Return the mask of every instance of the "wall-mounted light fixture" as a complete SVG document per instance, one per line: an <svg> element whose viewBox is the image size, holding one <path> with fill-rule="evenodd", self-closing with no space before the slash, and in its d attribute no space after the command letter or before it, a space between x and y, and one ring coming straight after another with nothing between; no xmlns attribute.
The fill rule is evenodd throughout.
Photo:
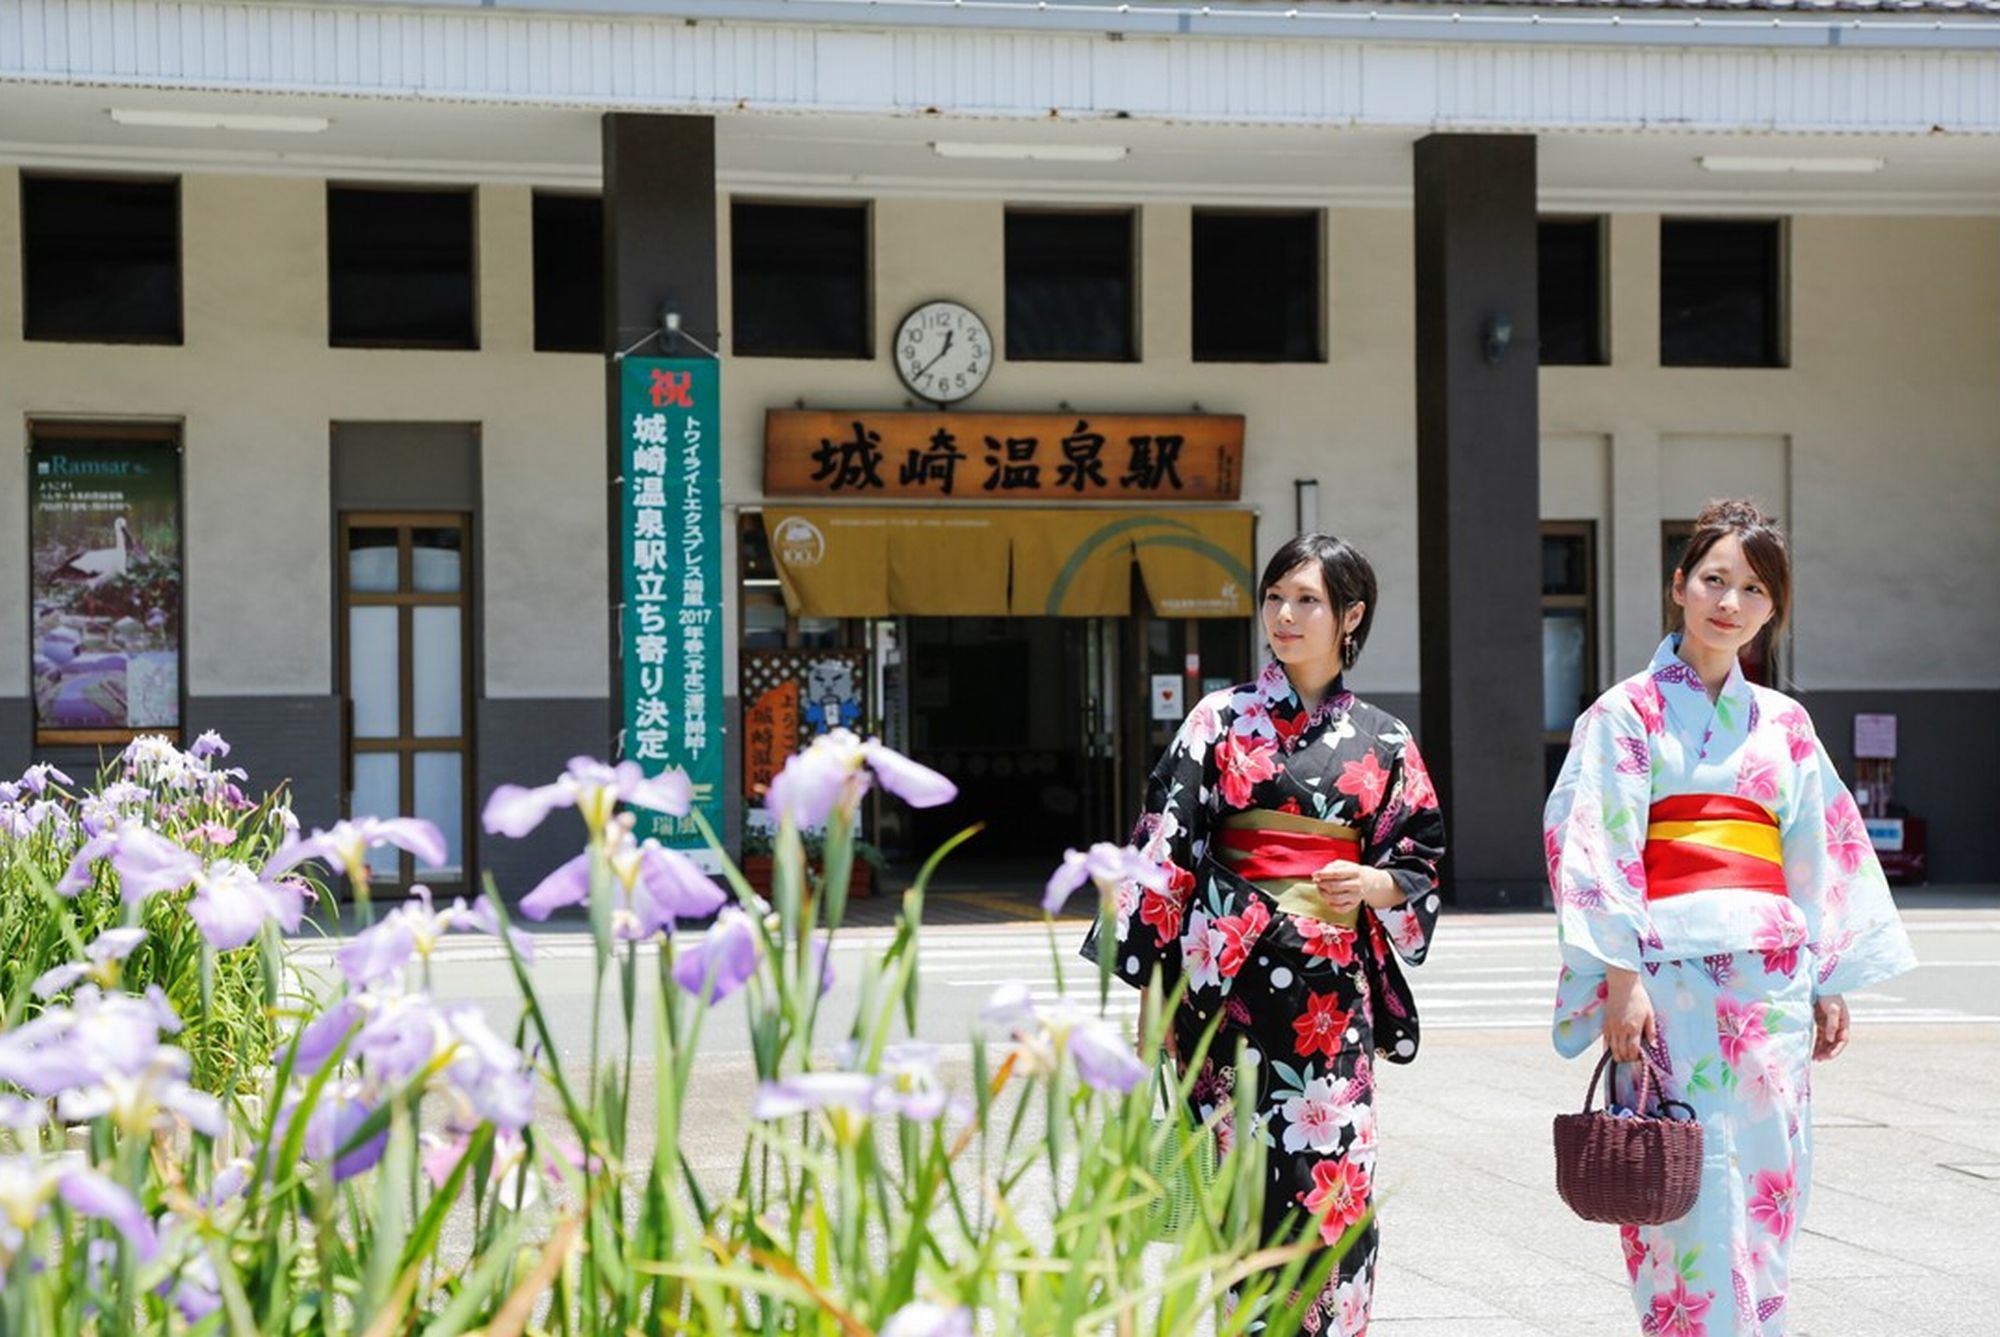
<svg viewBox="0 0 2000 1337"><path fill-rule="evenodd" d="M1490 365L1499 365L1511 343L1513 332L1510 315L1503 311L1489 316L1485 323L1482 336L1484 359Z"/></svg>
<svg viewBox="0 0 2000 1337"><path fill-rule="evenodd" d="M1319 510L1319 485L1317 479L1297 479L1294 483L1296 532L1301 534L1318 531L1320 527Z"/></svg>

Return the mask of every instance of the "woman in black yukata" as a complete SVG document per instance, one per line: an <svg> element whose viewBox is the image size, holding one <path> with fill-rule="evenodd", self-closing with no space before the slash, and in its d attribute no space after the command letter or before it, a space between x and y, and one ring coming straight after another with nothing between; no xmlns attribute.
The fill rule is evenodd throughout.
<svg viewBox="0 0 2000 1337"><path fill-rule="evenodd" d="M1439 907L1437 868L1445 841L1437 796L1406 725L1348 692L1342 676L1366 644L1378 588L1369 561L1349 543L1314 532L1289 540L1267 564L1259 588L1263 626L1273 657L1254 682L1207 695L1194 707L1152 774L1132 843L1169 875L1165 891L1121 886L1115 906L1115 974L1143 989L1158 970L1164 993L1187 983L1172 1025L1175 1053L1187 1055L1218 1012L1222 1027L1192 1087L1192 1116L1212 1126L1225 1151L1232 1137L1237 1045L1247 1044L1271 1169L1262 1230L1268 1243L1294 1241L1312 1224L1328 1245L1368 1221L1306 1319L1306 1331L1325 1337L1361 1337L1368 1325L1378 1242L1371 1210L1376 1150L1374 1061L1409 1062L1418 1048L1417 1012L1396 958L1419 964L1427 951Z"/></svg>

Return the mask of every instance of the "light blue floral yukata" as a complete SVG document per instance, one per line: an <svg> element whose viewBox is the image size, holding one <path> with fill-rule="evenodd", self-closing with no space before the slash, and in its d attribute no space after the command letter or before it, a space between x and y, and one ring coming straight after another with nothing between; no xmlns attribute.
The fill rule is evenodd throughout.
<svg viewBox="0 0 2000 1337"><path fill-rule="evenodd" d="M1749 683L1737 667L1713 704L1669 636L1647 670L1606 691L1576 723L1569 754L1545 811L1545 846L1563 956L1552 1036L1559 1052L1574 1058L1601 1037L1607 965L1637 970L1654 1008L1668 1096L1691 1104L1704 1128L1704 1173L1696 1206L1686 1217L1664 1226L1620 1228L1642 1332L1650 1337L1779 1337L1786 1332L1789 1252L1808 1198L1811 1153L1810 1074L1815 998L1864 988L1911 968L1916 961L1855 803L1836 774L1804 708L1781 693ZM1746 823L1723 823L1769 837L1769 854L1782 853L1782 875L1770 889L1750 890L1719 873L1664 898L1664 863L1649 897L1647 840L1657 803L1700 803L1696 795L1756 813L1775 834Z"/></svg>

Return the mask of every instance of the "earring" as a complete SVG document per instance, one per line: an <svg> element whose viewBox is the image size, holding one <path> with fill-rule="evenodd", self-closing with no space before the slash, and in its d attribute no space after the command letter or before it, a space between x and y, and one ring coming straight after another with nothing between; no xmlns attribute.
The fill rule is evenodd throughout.
<svg viewBox="0 0 2000 1337"><path fill-rule="evenodd" d="M1351 666L1357 656L1357 650L1353 633L1348 633L1344 638L1342 644L1342 658L1344 663Z"/></svg>

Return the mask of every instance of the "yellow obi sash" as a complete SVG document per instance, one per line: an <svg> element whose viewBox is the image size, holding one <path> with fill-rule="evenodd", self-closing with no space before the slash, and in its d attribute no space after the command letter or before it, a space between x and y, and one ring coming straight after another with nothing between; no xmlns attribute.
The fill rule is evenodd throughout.
<svg viewBox="0 0 2000 1337"><path fill-rule="evenodd" d="M1360 833L1351 827L1302 815L1270 810L1251 810L1233 813L1222 820L1213 848L1215 857L1234 872L1267 893L1285 912L1326 922L1354 926L1359 920L1358 910L1341 915L1329 909L1311 876L1331 860L1361 861Z"/></svg>
<svg viewBox="0 0 2000 1337"><path fill-rule="evenodd" d="M1731 889L1786 894L1781 833L1770 811L1752 800L1730 795L1698 794L1667 797L1652 804L1643 856L1649 901L1710 889Z"/></svg>

